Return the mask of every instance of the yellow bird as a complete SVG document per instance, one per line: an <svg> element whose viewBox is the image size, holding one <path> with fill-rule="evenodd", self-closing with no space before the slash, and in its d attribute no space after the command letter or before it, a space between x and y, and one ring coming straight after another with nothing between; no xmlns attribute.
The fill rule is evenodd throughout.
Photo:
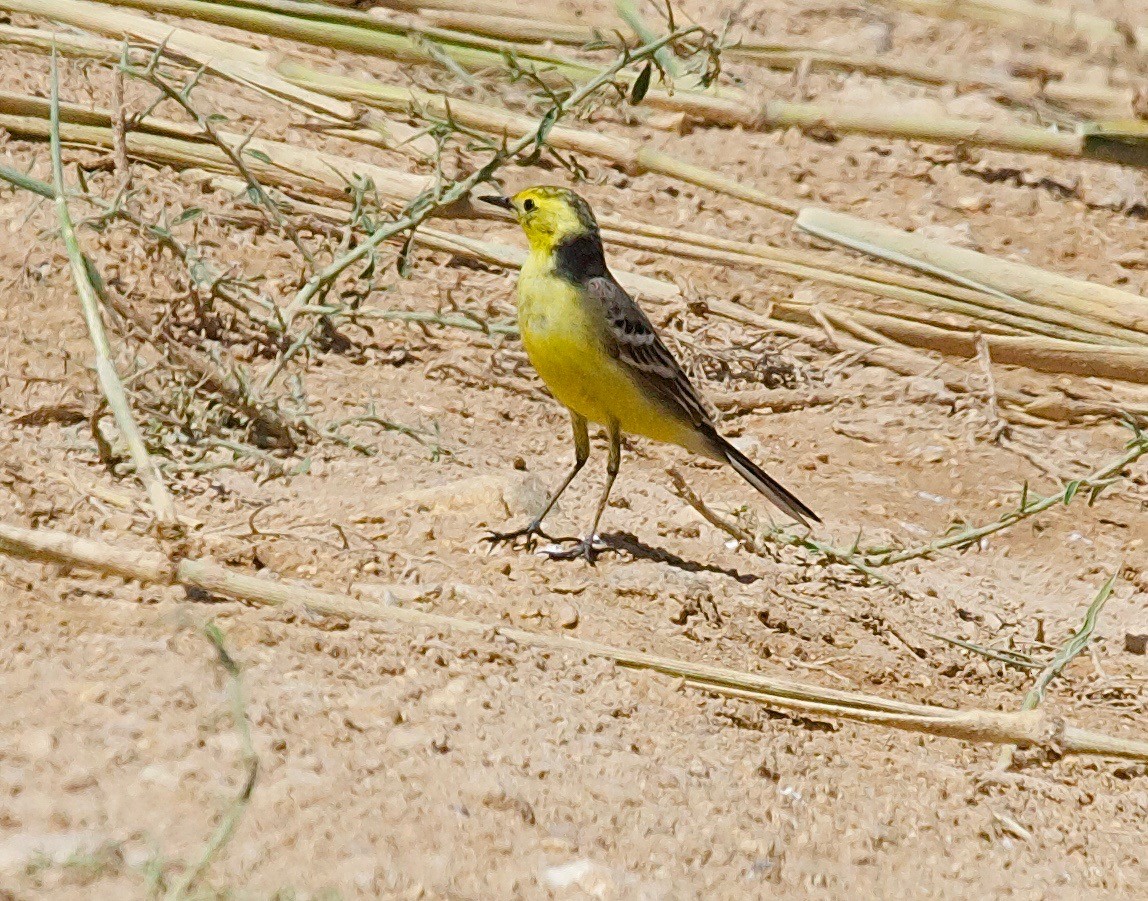
<svg viewBox="0 0 1148 901"><path fill-rule="evenodd" d="M531 251L518 279L518 324L527 356L556 399L569 409L575 444L575 464L535 518L522 529L488 536L494 543L524 537L530 545L536 535L551 539L542 529L543 520L589 458L588 420L605 426L609 439L607 478L589 533L571 549L551 552L550 557L595 559L598 526L620 466L622 432L671 443L730 465L758 491L802 525L820 521L814 512L719 434L704 402L643 311L611 275L605 260L598 224L588 204L570 189L539 185L509 197L485 197L480 199L512 212L527 236Z"/></svg>

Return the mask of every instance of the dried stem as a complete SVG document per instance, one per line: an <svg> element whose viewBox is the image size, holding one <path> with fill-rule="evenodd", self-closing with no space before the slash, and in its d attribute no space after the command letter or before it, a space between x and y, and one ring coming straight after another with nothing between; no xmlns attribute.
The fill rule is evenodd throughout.
<svg viewBox="0 0 1148 901"><path fill-rule="evenodd" d="M91 265L80 247L68 207L59 133L59 81L57 56L53 52L51 66L51 83L50 140L56 212L86 324L95 350L97 379L134 463L136 472L146 491L159 527L164 531L175 534L181 529L174 502L150 456L132 414L124 388L112 361L112 351L103 323L97 290L92 280Z"/></svg>
<svg viewBox="0 0 1148 901"><path fill-rule="evenodd" d="M502 627L422 610L360 601L345 595L270 580L241 573L204 560L184 558L175 562L160 554L136 552L52 530L31 530L0 523L0 553L36 561L50 562L152 583L186 585L260 605L295 607L326 615L424 627L477 637L497 634L520 644L604 658L626 668L649 670L683 679L689 687L801 713L828 716L970 741L1034 747L1066 753L1092 754L1148 761L1148 741L1123 739L1074 727L1039 710L1006 713L974 709L962 711L894 700L638 652L561 635L550 635Z"/></svg>
<svg viewBox="0 0 1148 901"><path fill-rule="evenodd" d="M119 180L117 194L124 195L129 191L131 184L131 172L126 139L127 128L124 105L124 71L128 64L129 45L124 41L120 64L113 70L112 95L112 128L115 163Z"/></svg>

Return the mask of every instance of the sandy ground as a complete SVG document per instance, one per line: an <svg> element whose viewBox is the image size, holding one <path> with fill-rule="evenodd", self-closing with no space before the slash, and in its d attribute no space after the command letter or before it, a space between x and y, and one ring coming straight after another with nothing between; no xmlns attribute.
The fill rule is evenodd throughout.
<svg viewBox="0 0 1148 901"><path fill-rule="evenodd" d="M1141 897L1148 779L1143 766L1084 759L1032 762L1016 773L993 775L998 749L767 710L686 690L668 679L511 643L250 607L2 559L0 575L0 899L146 897L194 863L243 782L242 745L230 718L229 684L199 628L214 620L239 666L260 774L244 816L197 891L204 898ZM291 475L273 478L258 460L170 475L181 513L196 522L189 549L245 570L464 617L944 706L1016 709L1032 677L937 638L1030 650L1042 661L1074 630L1101 583L1122 573L1090 647L1053 686L1046 705L1081 726L1144 738L1148 658L1125 649L1125 634L1148 632L1148 481L1142 464L1090 506L1060 507L968 550L897 568L898 591L790 549L771 559L741 552L674 495L665 468L676 465L717 510L764 510L731 473L640 440L630 442L604 529L624 546L591 567L483 544L483 530L516 524L566 469L571 453L564 414L539 386L515 341L473 332L377 322L347 331L354 348L314 354L301 382L312 411L326 422L374 408L423 436L355 427L375 456L325 442L281 462ZM1128 432L1111 423L1013 430L1011 442L998 443L982 377L970 366L970 393L953 394L932 378L907 380L843 354L712 320L680 305L649 307L704 388L714 396L778 386L798 400L785 412L729 415L722 428L823 516L827 539L916 543L961 522L989 522L1016 503L1022 483L1047 493L1118 455ZM602 116L601 129L650 139L799 203L819 203L1147 294L1143 252L1148 179L1115 167L853 137L822 143L794 133L750 134L701 128L679 138ZM0 188L0 514L6 522L62 529L134 547L153 547L135 481L103 465L86 418L98 408L88 343L49 205ZM743 10L757 34L987 66L1052 56L1081 78L1144 76L1088 50L853 4L759 2ZM149 216L201 204L210 214L181 232L277 296L290 296L301 270L294 248L271 230L228 223L231 199L139 165L136 207ZM583 192L601 211L793 244L782 218L656 177L631 178L591 162ZM453 305L497 319L511 315L513 276L419 250L410 278L381 277L365 308L431 310ZM185 278L176 262L119 225L83 238L103 276L129 300L191 332ZM819 73L802 78L731 66L731 75L772 96L887 100L1003 119L1024 117L984 97ZM674 280L688 297L726 296L758 310L796 290L851 304L864 298L777 278L615 250L618 267ZM261 100L206 79L199 102L267 134L409 167L404 157L318 137ZM556 533L577 534L591 515L605 463L598 438L592 464L551 520ZM65 97L107 106L111 77L100 66L64 63ZM1 65L6 88L44 93L47 59L10 51ZM10 139L0 147L3 163L46 175L47 148ZM138 413L152 436L176 435L170 412L141 386ZM562 171L508 169L507 187L568 179ZM386 64L339 55L331 66L398 77ZM200 335L260 368L267 365L227 336ZM117 176L105 167L89 175L92 191L111 197ZM1131 21L1147 12L1131 0L1102 7ZM472 226L469 233L520 241L510 228ZM340 238L303 234L327 258ZM1000 369L1016 385L1050 380ZM148 89L129 84L129 103L145 104Z"/></svg>

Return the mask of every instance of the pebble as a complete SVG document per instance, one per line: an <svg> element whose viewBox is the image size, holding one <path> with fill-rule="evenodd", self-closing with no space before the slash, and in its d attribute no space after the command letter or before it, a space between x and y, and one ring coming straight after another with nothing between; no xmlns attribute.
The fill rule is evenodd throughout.
<svg viewBox="0 0 1148 901"><path fill-rule="evenodd" d="M577 627L579 623L579 612L576 607L570 604L562 604L557 611L557 621L562 628L572 629Z"/></svg>
<svg viewBox="0 0 1148 901"><path fill-rule="evenodd" d="M585 858L581 858L570 862L544 868L542 875L543 880L551 889L565 889L579 884L593 873L596 867L593 862Z"/></svg>

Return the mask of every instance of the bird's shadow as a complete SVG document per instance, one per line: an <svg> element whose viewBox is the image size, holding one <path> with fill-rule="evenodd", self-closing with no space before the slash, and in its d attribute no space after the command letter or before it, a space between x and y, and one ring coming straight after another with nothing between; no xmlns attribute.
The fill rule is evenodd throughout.
<svg viewBox="0 0 1148 901"><path fill-rule="evenodd" d="M643 559L667 565L690 573L705 572L726 576L742 584L751 584L762 579L758 575L742 573L734 569L711 564L705 564L683 558L665 549L647 545L630 532L617 532L599 535L599 540L615 551L624 551L636 559Z"/></svg>

